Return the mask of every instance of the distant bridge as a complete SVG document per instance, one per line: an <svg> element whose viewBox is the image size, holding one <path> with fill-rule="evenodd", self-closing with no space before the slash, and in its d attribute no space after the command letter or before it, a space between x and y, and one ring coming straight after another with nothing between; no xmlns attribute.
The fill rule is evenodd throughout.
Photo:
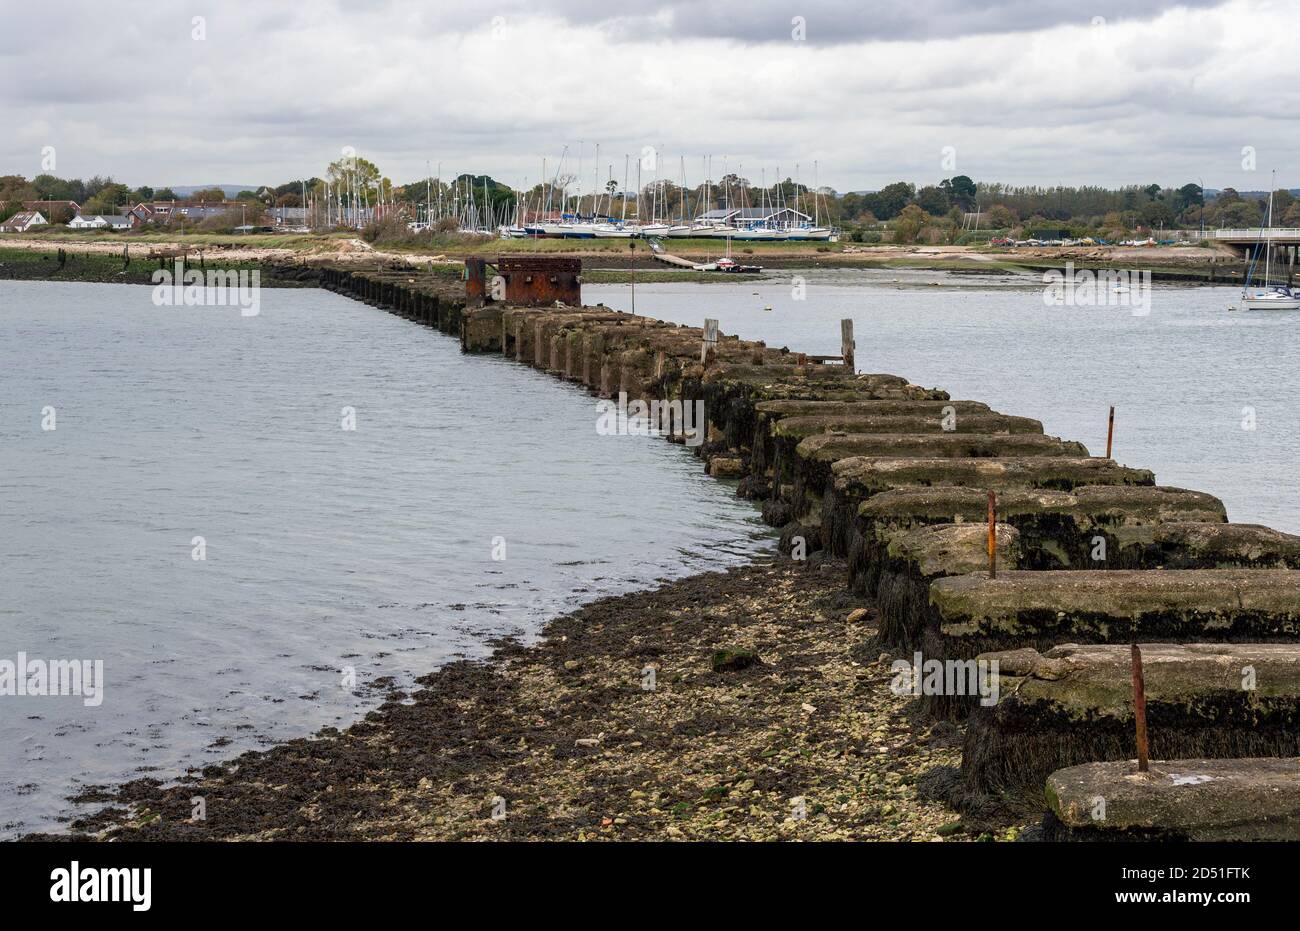
<svg viewBox="0 0 1300 931"><path fill-rule="evenodd" d="M1282 255L1285 261L1295 264L1300 247L1300 228L1248 228L1246 229L1226 229L1208 230L1203 233L1193 233L1191 238L1209 240L1225 244L1248 255L1257 247L1262 247L1266 242L1270 242L1275 256Z"/></svg>

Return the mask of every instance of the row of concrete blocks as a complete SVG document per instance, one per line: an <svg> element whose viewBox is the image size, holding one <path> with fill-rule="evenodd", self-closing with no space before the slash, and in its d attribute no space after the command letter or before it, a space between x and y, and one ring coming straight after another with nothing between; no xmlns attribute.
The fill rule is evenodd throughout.
<svg viewBox="0 0 1300 931"><path fill-rule="evenodd" d="M984 805L989 797L1023 811L1050 804L1057 830L1066 834L1199 837L1300 836L1300 793L1272 791L1280 775L1300 770L1300 550L1300 538L1260 526L1229 524L1221 501L1203 493L1157 486L1152 473L1089 457L1082 446L1042 435L1036 422L999 414L976 402L952 401L909 416L868 402L782 402L757 404L751 460L769 468L774 497L765 510L779 523L789 521L782 543L806 539L848 558L851 586L880 605L882 645L911 657L921 698L936 715L969 716L959 785L945 793L955 804ZM1129 642L1145 641L1152 754L1174 762L1140 775L1133 772L1134 725ZM989 578L987 491L997 492L996 578ZM1233 799L1257 800L1262 785L1275 801L1265 808ZM924 688L923 668L934 676L934 689Z"/></svg>
<svg viewBox="0 0 1300 931"><path fill-rule="evenodd" d="M1300 829L1300 795L1277 787L1300 772L1300 648L1300 540L1265 528L1228 524L1222 503L1202 493L1156 486L1152 473L1089 457L1082 445L1043 435L1041 425L887 375L856 375L834 366L800 364L794 353L724 336L701 361L702 330L598 308L488 308L465 310L455 327L466 351L497 352L587 387L599 396L705 403L708 439L699 449L711 472L741 478L741 494L765 500L764 514L783 527L786 547L796 538L849 557L851 586L879 601L883 644L951 670L957 663L996 669L992 704L978 694L926 696L933 712L969 716L959 792L1031 807L1050 804L1059 831L1173 837L1288 837ZM1138 780L1132 774L1132 702L1125 686L1130 640L1144 640L1153 755L1169 759ZM999 493L998 578L987 578L983 513L989 488ZM380 291L375 303L403 306Z"/></svg>

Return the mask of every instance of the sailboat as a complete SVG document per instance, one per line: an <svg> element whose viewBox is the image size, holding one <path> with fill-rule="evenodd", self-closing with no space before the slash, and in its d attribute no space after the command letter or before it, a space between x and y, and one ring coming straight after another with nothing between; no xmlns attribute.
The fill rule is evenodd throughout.
<svg viewBox="0 0 1300 931"><path fill-rule="evenodd" d="M1261 227L1261 235L1264 239L1265 265L1263 284L1252 288L1251 280L1258 257L1258 245L1241 296L1241 305L1243 310L1293 310L1300 309L1300 294L1294 293L1288 285L1275 285L1270 282L1271 272L1271 238L1274 194L1275 186L1275 172L1271 186L1265 227Z"/></svg>

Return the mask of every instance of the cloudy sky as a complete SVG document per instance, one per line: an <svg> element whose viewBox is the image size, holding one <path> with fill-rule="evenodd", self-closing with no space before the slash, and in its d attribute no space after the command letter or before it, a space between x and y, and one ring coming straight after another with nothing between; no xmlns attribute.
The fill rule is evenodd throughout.
<svg viewBox="0 0 1300 931"><path fill-rule="evenodd" d="M699 181L705 156L752 179L801 172L839 190L873 189L899 178L926 184L957 173L1018 184L1204 183L1209 187L1265 188L1273 167L1280 185L1300 187L1300 60L1295 2L1264 0L889 0L750 0L734 3L675 0L487 0L479 3L382 0L285 4L244 0L55 0L27 4L3 0L0 83L6 131L0 135L0 174L36 175L50 146L61 177L109 174L130 184L273 183L322 172L349 145L399 183L424 176L426 160L446 176L469 169L530 186L568 145L572 168L581 144L588 174L597 142L604 170L652 145L674 180L684 157L690 182ZM1243 170L1243 147L1254 148L1256 171Z"/></svg>

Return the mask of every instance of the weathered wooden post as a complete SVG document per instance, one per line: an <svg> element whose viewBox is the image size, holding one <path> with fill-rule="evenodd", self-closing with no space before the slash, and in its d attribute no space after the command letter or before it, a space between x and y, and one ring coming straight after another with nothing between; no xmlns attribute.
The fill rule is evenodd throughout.
<svg viewBox="0 0 1300 931"><path fill-rule="evenodd" d="M701 353L701 363L707 366L715 353L719 335L719 323L717 319L706 318L705 322Z"/></svg>
<svg viewBox="0 0 1300 931"><path fill-rule="evenodd" d="M1112 458L1115 409L1113 405L1109 408L1108 429L1106 451L1106 459Z"/></svg>
<svg viewBox="0 0 1300 931"><path fill-rule="evenodd" d="M989 579L996 579L996 492L989 489L988 494L987 523L987 542L989 573Z"/></svg>
<svg viewBox="0 0 1300 931"><path fill-rule="evenodd" d="M843 362L852 375L856 373L854 352L855 346L853 331L853 319L841 319L842 352Z"/></svg>
<svg viewBox="0 0 1300 931"><path fill-rule="evenodd" d="M1137 752L1138 772L1149 772L1149 752L1143 664L1139 646L1135 643L1131 645L1132 675L1135 709Z"/></svg>

